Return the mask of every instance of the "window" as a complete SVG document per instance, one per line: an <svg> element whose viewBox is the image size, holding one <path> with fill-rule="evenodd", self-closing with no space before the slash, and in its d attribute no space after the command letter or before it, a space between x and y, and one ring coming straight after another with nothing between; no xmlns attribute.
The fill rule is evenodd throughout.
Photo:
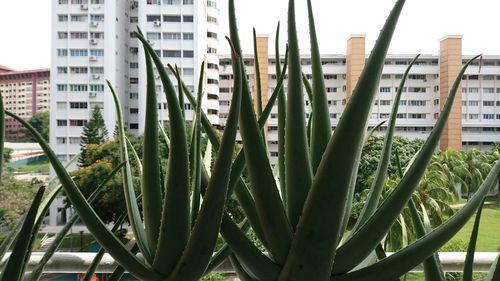
<svg viewBox="0 0 500 281"><path fill-rule="evenodd" d="M326 90L328 93L335 93L337 92L337 88L335 87L327 87Z"/></svg>
<svg viewBox="0 0 500 281"><path fill-rule="evenodd" d="M469 100L469 106L479 106L479 101L477 100Z"/></svg>
<svg viewBox="0 0 500 281"><path fill-rule="evenodd" d="M469 114L469 119L474 120L475 119L479 119L479 114Z"/></svg>
<svg viewBox="0 0 500 281"><path fill-rule="evenodd" d="M408 114L410 120L411 119L426 119L426 114L410 113L412 114Z"/></svg>
<svg viewBox="0 0 500 281"><path fill-rule="evenodd" d="M68 70L67 67L57 67L57 72L60 74L66 74Z"/></svg>
<svg viewBox="0 0 500 281"><path fill-rule="evenodd" d="M60 110L66 110L67 108L67 103L65 102L57 102L57 109Z"/></svg>
<svg viewBox="0 0 500 281"><path fill-rule="evenodd" d="M129 97L129 98L133 100L137 100L138 98L138 93L136 92L130 92Z"/></svg>
<svg viewBox="0 0 500 281"><path fill-rule="evenodd" d="M71 18L71 22L86 22L87 20L87 16L85 15L71 15L70 20Z"/></svg>
<svg viewBox="0 0 500 281"><path fill-rule="evenodd" d="M90 38L95 39L104 39L104 32L90 32Z"/></svg>
<svg viewBox="0 0 500 281"><path fill-rule="evenodd" d="M467 92L470 93L479 93L479 88L475 87L471 87L469 88L468 88Z"/></svg>
<svg viewBox="0 0 500 281"><path fill-rule="evenodd" d="M61 92L63 92L68 90L68 86L65 84L57 84L57 90Z"/></svg>
<svg viewBox="0 0 500 281"><path fill-rule="evenodd" d="M70 91L77 92L83 92L88 91L88 86L85 84L70 84L69 87Z"/></svg>
<svg viewBox="0 0 500 281"><path fill-rule="evenodd" d="M138 23L138 17L130 17L130 23Z"/></svg>
<svg viewBox="0 0 500 281"><path fill-rule="evenodd" d="M157 40L161 39L161 33L157 32L148 32L146 36L148 40Z"/></svg>
<svg viewBox="0 0 500 281"><path fill-rule="evenodd" d="M217 64L212 63L208 63L207 66L208 69L213 69L217 70L219 69Z"/></svg>
<svg viewBox="0 0 500 281"><path fill-rule="evenodd" d="M69 137L69 143L72 144L80 144L81 140L81 138L79 137Z"/></svg>
<svg viewBox="0 0 500 281"><path fill-rule="evenodd" d="M483 80L494 80L495 78L495 76L493 75L484 75L483 78Z"/></svg>
<svg viewBox="0 0 500 281"><path fill-rule="evenodd" d="M97 92L103 92L104 90L104 85L102 84L90 84L90 91Z"/></svg>
<svg viewBox="0 0 500 281"><path fill-rule="evenodd" d="M483 101L483 106L494 106L495 104L495 102L493 101Z"/></svg>
<svg viewBox="0 0 500 281"><path fill-rule="evenodd" d="M67 49L57 49L57 56L62 57L64 57L68 55Z"/></svg>
<svg viewBox="0 0 500 281"><path fill-rule="evenodd" d="M208 38L212 38L217 39L218 37L217 33L211 32L207 32L207 36Z"/></svg>
<svg viewBox="0 0 500 281"><path fill-rule="evenodd" d="M68 37L68 33L66 32L58 32L58 39L67 39Z"/></svg>
<svg viewBox="0 0 500 281"><path fill-rule="evenodd" d="M215 1L209 0L207 2L207 6L210 7L216 8L217 6Z"/></svg>
<svg viewBox="0 0 500 281"><path fill-rule="evenodd" d="M138 129L139 128L138 123L130 123L129 128L132 129Z"/></svg>
<svg viewBox="0 0 500 281"><path fill-rule="evenodd" d="M76 119L71 119L69 124L71 125L69 126L74 126L81 127L86 125L87 121L88 120Z"/></svg>
<svg viewBox="0 0 500 281"><path fill-rule="evenodd" d="M194 37L193 33L183 33L183 40L193 40L194 38Z"/></svg>
<svg viewBox="0 0 500 281"><path fill-rule="evenodd" d="M71 0L71 4L88 4L88 0Z"/></svg>
<svg viewBox="0 0 500 281"><path fill-rule="evenodd" d="M412 80L424 80L426 79L426 75L416 74L410 74L412 75L408 75L408 78Z"/></svg>
<svg viewBox="0 0 500 281"><path fill-rule="evenodd" d="M217 50L216 48L208 47L207 48L207 53L210 54L217 54Z"/></svg>
<svg viewBox="0 0 500 281"><path fill-rule="evenodd" d="M88 39L88 33L86 32L70 32L70 38L73 39Z"/></svg>
<svg viewBox="0 0 500 281"><path fill-rule="evenodd" d="M85 49L71 49L70 52L70 56L75 57L83 57L88 56L88 51Z"/></svg>
<svg viewBox="0 0 500 281"><path fill-rule="evenodd" d="M133 69L137 69L138 67L138 63L136 62L131 62L129 65L130 68Z"/></svg>
<svg viewBox="0 0 500 281"><path fill-rule="evenodd" d="M102 67L90 67L90 73L93 74L104 74L104 68Z"/></svg>
<svg viewBox="0 0 500 281"><path fill-rule="evenodd" d="M494 119L494 114L483 114L483 119Z"/></svg>
<svg viewBox="0 0 500 281"><path fill-rule="evenodd" d="M427 88L423 87L409 87L408 90L409 92L420 93L425 93Z"/></svg>
<svg viewBox="0 0 500 281"><path fill-rule="evenodd" d="M102 49L91 49L90 52L91 56L104 56L104 50Z"/></svg>
<svg viewBox="0 0 500 281"><path fill-rule="evenodd" d="M91 3L92 4L104 4L104 0L92 0Z"/></svg>
<svg viewBox="0 0 500 281"><path fill-rule="evenodd" d="M489 87L487 88L483 88L483 93L495 93L495 88Z"/></svg>
<svg viewBox="0 0 500 281"><path fill-rule="evenodd" d="M207 81L208 84L211 84L218 85L218 80L214 79L212 79L208 78Z"/></svg>
<svg viewBox="0 0 500 281"><path fill-rule="evenodd" d="M164 32L163 35L163 39L166 40L180 40L181 38L181 33L175 32Z"/></svg>
<svg viewBox="0 0 500 281"><path fill-rule="evenodd" d="M138 114L139 113L139 109L137 108L130 108L130 114Z"/></svg>
<svg viewBox="0 0 500 281"><path fill-rule="evenodd" d="M389 74L382 74L381 79L383 80L387 80L391 79L391 75Z"/></svg>
<svg viewBox="0 0 500 281"><path fill-rule="evenodd" d="M194 57L194 51L190 50L184 50L183 53L183 57L188 58L190 58Z"/></svg>
<svg viewBox="0 0 500 281"><path fill-rule="evenodd" d="M183 68L182 70L182 74L186 76L190 75L194 75L194 69L192 68Z"/></svg>
<svg viewBox="0 0 500 281"><path fill-rule="evenodd" d="M181 19L180 15L164 15L163 17L163 21L166 22L180 22L181 20Z"/></svg>
<svg viewBox="0 0 500 281"><path fill-rule="evenodd" d="M140 80L136 77L132 77L129 79L129 83L132 84L138 84L138 80Z"/></svg>
<svg viewBox="0 0 500 281"><path fill-rule="evenodd" d="M209 16L207 16L207 22L212 23L213 23L217 24L218 22L217 18Z"/></svg>
<svg viewBox="0 0 500 281"><path fill-rule="evenodd" d="M161 16L159 15L147 15L146 18L147 22L161 21L159 20L161 20Z"/></svg>
<svg viewBox="0 0 500 281"><path fill-rule="evenodd" d="M423 100L409 100L408 103L409 106L426 106L427 101Z"/></svg>
<svg viewBox="0 0 500 281"><path fill-rule="evenodd" d="M337 119L337 113L330 113L329 115L331 119Z"/></svg>
<svg viewBox="0 0 500 281"><path fill-rule="evenodd" d="M398 119L406 119L407 115L404 113L398 113L396 117Z"/></svg>
<svg viewBox="0 0 500 281"><path fill-rule="evenodd" d="M183 15L183 22L193 22L194 20L193 15Z"/></svg>
<svg viewBox="0 0 500 281"><path fill-rule="evenodd" d="M389 87L380 87L380 92L383 93L389 93L391 92L391 88Z"/></svg>
<svg viewBox="0 0 500 281"><path fill-rule="evenodd" d="M337 79L337 75L333 74L325 74L324 77L324 79L329 80L335 80Z"/></svg>
<svg viewBox="0 0 500 281"><path fill-rule="evenodd" d="M57 122L57 126L67 126L67 120L62 120L58 119Z"/></svg>
<svg viewBox="0 0 500 281"><path fill-rule="evenodd" d="M68 20L68 15L58 15L58 21L61 22L67 22Z"/></svg>
<svg viewBox="0 0 500 281"><path fill-rule="evenodd" d="M391 100L380 100L380 105L383 106L387 106L391 105Z"/></svg>
<svg viewBox="0 0 500 281"><path fill-rule="evenodd" d="M220 101L220 105L225 106L229 106L230 105L230 101L225 100L221 100L223 101Z"/></svg>
<svg viewBox="0 0 500 281"><path fill-rule="evenodd" d="M70 108L73 109L87 109L88 107L88 103L86 102L70 102Z"/></svg>
<svg viewBox="0 0 500 281"><path fill-rule="evenodd" d="M193 5L193 0L183 0L183 5Z"/></svg>
<svg viewBox="0 0 500 281"><path fill-rule="evenodd" d="M86 67L70 67L70 73L73 74L87 74L88 72L88 68Z"/></svg>
<svg viewBox="0 0 500 281"><path fill-rule="evenodd" d="M390 114L388 113L381 113L380 115L380 119L382 119L389 118Z"/></svg>
<svg viewBox="0 0 500 281"><path fill-rule="evenodd" d="M178 5L180 4L180 0L163 0L163 3L167 5Z"/></svg>
<svg viewBox="0 0 500 281"><path fill-rule="evenodd" d="M68 0L58 0L58 4L63 5L64 4L68 4Z"/></svg>
<svg viewBox="0 0 500 281"><path fill-rule="evenodd" d="M179 50L163 50L163 57L176 57L180 58L181 56L181 51Z"/></svg>

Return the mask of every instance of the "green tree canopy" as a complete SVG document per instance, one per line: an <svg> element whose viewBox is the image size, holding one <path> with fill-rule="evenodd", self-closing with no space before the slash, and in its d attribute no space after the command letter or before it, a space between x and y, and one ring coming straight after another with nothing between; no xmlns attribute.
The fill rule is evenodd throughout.
<svg viewBox="0 0 500 281"><path fill-rule="evenodd" d="M50 126L49 125L50 115L49 111L43 111L45 112L41 112L37 113L31 117L28 121L28 123L36 129L42 136L46 141L49 141L49 130ZM18 141L23 141L36 142L36 141L31 135L27 129L23 129L23 133L26 137Z"/></svg>
<svg viewBox="0 0 500 281"><path fill-rule="evenodd" d="M89 165L94 162L87 161L87 146L93 144L102 144L107 140L108 136L108 132L106 128L103 116L102 116L100 107L95 106L92 111L90 118L83 128L81 139L81 152L79 160L79 164L84 167Z"/></svg>

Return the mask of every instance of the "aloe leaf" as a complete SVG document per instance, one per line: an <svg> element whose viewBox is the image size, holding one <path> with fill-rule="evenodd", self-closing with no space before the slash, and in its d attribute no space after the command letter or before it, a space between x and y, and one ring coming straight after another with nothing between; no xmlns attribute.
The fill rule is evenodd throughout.
<svg viewBox="0 0 500 281"><path fill-rule="evenodd" d="M303 92L302 81L301 83L302 75L300 60L300 54L296 29L295 16L295 7L294 0L290 0L288 10L288 31L289 57L287 107L287 114L285 130L285 153L287 192L287 214L293 229L295 229L301 216L305 201L312 183L312 171L307 139Z"/></svg>
<svg viewBox="0 0 500 281"><path fill-rule="evenodd" d="M463 281L473 281L473 274L474 258L475 252L478 236L482 210L484 205L484 198L483 201L480 205L477 211L473 227L468 246L467 251L466 258L464 264L463 277Z"/></svg>
<svg viewBox="0 0 500 281"><path fill-rule="evenodd" d="M387 120L383 120L370 130L366 136L364 142L364 144L366 144L371 136L373 136L373 135L381 126L387 122Z"/></svg>
<svg viewBox="0 0 500 281"><path fill-rule="evenodd" d="M0 279L2 281L18 281L22 280L26 263L25 260L27 255L31 252L30 248L34 225L36 218L38 209L45 191L45 187L43 186L39 188L39 189L28 211L18 236L12 250L12 252L7 262Z"/></svg>
<svg viewBox="0 0 500 281"><path fill-rule="evenodd" d="M311 44L312 74L313 93L314 97L311 102L315 104L311 107L314 109L312 117L311 136L311 161L314 174L315 173L331 136L331 125L327 100L326 88L324 81L321 60L312 7L311 0L307 0L309 20L309 31Z"/></svg>
<svg viewBox="0 0 500 281"><path fill-rule="evenodd" d="M120 155L121 161L125 162L122 173L122 179L126 206L132 230L142 252L147 261L151 264L153 257L150 249L148 243L147 235L144 228L134 189L127 145L125 138L125 132L121 105L118 97L114 89L109 81L107 81L109 89L110 89L113 97L117 118L118 132L118 136L120 147Z"/></svg>
<svg viewBox="0 0 500 281"><path fill-rule="evenodd" d="M201 108L203 92L204 63L203 61L200 72L200 76L198 85L197 100L197 105L195 108L195 117L193 123L193 129L191 146L190 151L191 149L192 177L191 177L193 192L192 191L191 213L191 226L193 227L197 218L199 210L200 205L201 191L201 170L202 166L201 151Z"/></svg>
<svg viewBox="0 0 500 281"><path fill-rule="evenodd" d="M254 115L252 104L250 91L246 79L242 85L242 98L239 127L242 138L245 143L244 149L248 173L253 188L252 190L266 240L271 254L278 264L284 264L290 246L292 234L292 229L284 210L269 162L266 147L261 136L259 127ZM231 39L233 43L237 54L241 55L241 50L236 23L235 14L234 0L229 0L229 20ZM243 68L242 72L244 78L247 76Z"/></svg>
<svg viewBox="0 0 500 281"><path fill-rule="evenodd" d="M499 254L493 263L484 281L496 281L500 280L500 265L499 258L500 260L500 256Z"/></svg>
<svg viewBox="0 0 500 281"><path fill-rule="evenodd" d="M185 129L185 124L173 84L167 74L161 60L141 33L137 33L137 36L144 46L148 55L152 58L160 75L167 101L170 124L170 133L171 139L168 162L168 176L166 184L166 195L163 203L160 233L158 244L153 265L154 269L167 276L173 269L180 258L189 238L190 226L189 165L187 143Z"/></svg>
<svg viewBox="0 0 500 281"><path fill-rule="evenodd" d="M377 281L388 280L399 277L416 266L437 250L456 234L467 222L474 214L481 204L484 198L494 185L497 179L496 178L500 170L500 161L497 161L483 183L475 194L466 205L445 222L423 237L407 247L401 250L371 266L355 271L344 274L333 276L331 280L340 281L353 281L370 280Z"/></svg>
<svg viewBox="0 0 500 281"><path fill-rule="evenodd" d="M0 246L0 261L2 261L7 251L15 240L18 235L21 228L25 219L25 216L23 215L13 228L10 231L4 239Z"/></svg>
<svg viewBox="0 0 500 281"><path fill-rule="evenodd" d="M409 73L412 67L419 57L421 55L417 55L410 63L404 73L399 85L398 90L394 99L386 136L385 135L384 144L382 150L382 154L378 163L374 180L371 186L370 192L367 198L367 200L353 229L351 235L355 233L373 214L376 210L380 200L387 176L387 170L390 163L390 159L393 139L399 106L404 86Z"/></svg>
<svg viewBox="0 0 500 281"><path fill-rule="evenodd" d="M123 276L125 272L125 268L121 266L118 266L111 275L107 281L120 281ZM130 251L135 254L137 253L139 249L137 244L136 242Z"/></svg>
<svg viewBox="0 0 500 281"><path fill-rule="evenodd" d="M435 148L439 142L440 136L443 130L452 107L456 92L461 82L461 78L467 67L477 56L463 66L454 83L450 91L449 96L438 119L434 128L410 167L394 190L373 215L348 241L337 250L337 254L338 262L334 263L333 274L345 273L354 267L357 263L365 258L376 246L380 242L403 209L417 186L434 152Z"/></svg>
<svg viewBox="0 0 500 281"><path fill-rule="evenodd" d="M40 145L54 169L60 181L63 186L67 196L70 200L78 213L89 230L100 244L113 256L118 263L127 268L131 274L141 279L148 280L156 280L161 277L158 273L154 272L149 265L145 264L134 255L130 253L116 237L111 233L93 210L79 190L49 145L37 131L29 124L25 120L7 111L5 113L13 118L24 126L32 135Z"/></svg>
<svg viewBox="0 0 500 281"><path fill-rule="evenodd" d="M278 167L280 183L280 187L281 195L284 207L287 208L286 193L286 184L285 161L285 134L286 112L286 97L284 91L281 86L278 92L278 105L277 103L278 111ZM279 47L280 25L279 21L276 29L275 50L275 60L276 74L281 73L281 60Z"/></svg>
<svg viewBox="0 0 500 281"><path fill-rule="evenodd" d="M399 0L392 11L376 43L368 61L361 75L353 94L331 139L316 173L314 181L295 235L287 262L281 276L285 279L292 277L299 280L313 279L326 280L330 274L341 232L341 226L353 171L357 169L372 103L377 91L379 81L388 47L405 1Z"/></svg>
<svg viewBox="0 0 500 281"><path fill-rule="evenodd" d="M209 174L210 175L212 167L211 168L212 154L212 144L209 139L208 141L207 139L207 144L203 158L203 165L206 167L207 171ZM201 115L200 118L201 120Z"/></svg>
<svg viewBox="0 0 500 281"><path fill-rule="evenodd" d="M260 67L258 55L257 40L256 31L254 27L253 29L253 36L254 58L255 79L256 83L256 101L257 119L258 117L259 119L262 114L262 103L263 105L262 96L262 89L261 80ZM264 134L262 131L262 135L264 136Z"/></svg>
<svg viewBox="0 0 500 281"><path fill-rule="evenodd" d="M237 256L239 260L244 266L247 272L259 280L277 280L281 268L272 261L255 246L245 235L232 220L229 214L225 213L223 217L220 232L226 242Z"/></svg>
<svg viewBox="0 0 500 281"><path fill-rule="evenodd" d="M146 104L143 153L143 170L141 184L141 191L143 195L142 204L143 202L144 224L150 253L155 253L158 241L161 222L162 202L162 196L160 181L160 172L161 174L160 164L158 131L157 124L158 116L155 76L151 59L145 50L146 67L147 71L146 80Z"/></svg>
<svg viewBox="0 0 500 281"><path fill-rule="evenodd" d="M130 141L130 139L129 138L125 136L125 139L132 155L138 167L138 172L139 172L141 179L142 177L143 171L143 167L142 162L137 153L137 152Z"/></svg>
<svg viewBox="0 0 500 281"><path fill-rule="evenodd" d="M226 260L233 252L230 246L226 243L224 243L224 245L212 256L205 272L206 273L210 272L214 270ZM245 219L241 224L240 228L242 233L247 233L250 227L250 225L247 219Z"/></svg>
<svg viewBox="0 0 500 281"><path fill-rule="evenodd" d="M198 279L202 276L209 261L212 255L217 239L219 227L222 219L226 198L229 181L229 177L236 136L238 128L238 119L240 110L242 91L242 78L240 59L233 48L232 52L233 68L235 70L234 89L228 118L212 174L207 187L202 205L188 244L179 262L169 278L173 280L194 280ZM199 106L202 100L198 99Z"/></svg>
<svg viewBox="0 0 500 281"><path fill-rule="evenodd" d="M28 281L37 281L41 277L44 268L60 245L73 226L78 220L80 218L77 213L71 217L71 218L57 234L54 239L52 243L45 252L42 258L39 262L36 267L29 276ZM95 201L103 190L105 186L116 174L126 163L122 163L119 165L110 172L103 181L86 200L91 204Z"/></svg>
<svg viewBox="0 0 500 281"><path fill-rule="evenodd" d="M105 249L101 247L101 248L98 252L94 258L94 259L89 267L86 272L83 280L81 281L91 281L92 278L105 253ZM111 231L114 233L119 229L121 225L125 220L127 216L126 212L124 212L116 221ZM37 280L39 279L35 279L33 281Z"/></svg>
<svg viewBox="0 0 500 281"><path fill-rule="evenodd" d="M229 257L231 263L237 274L239 279L242 281L259 281L259 279L254 278L247 273L245 269L240 263L237 258L236 255L232 254Z"/></svg>

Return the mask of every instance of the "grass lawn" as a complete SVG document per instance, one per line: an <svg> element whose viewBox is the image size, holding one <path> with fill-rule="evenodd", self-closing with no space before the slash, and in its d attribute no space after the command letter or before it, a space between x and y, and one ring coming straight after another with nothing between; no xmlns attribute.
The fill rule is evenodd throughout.
<svg viewBox="0 0 500 281"><path fill-rule="evenodd" d="M486 251L484 252L493 251L500 251L500 205L485 205L483 209L480 225L479 236L476 247L476 251ZM475 216L473 216L464 227L463 229L458 232L452 240L462 240L468 243L474 222Z"/></svg>
<svg viewBox="0 0 500 281"><path fill-rule="evenodd" d="M18 167L11 169L14 171L12 172L31 173L48 173L49 171L49 162L47 161L43 161L45 162L38 162L31 164Z"/></svg>

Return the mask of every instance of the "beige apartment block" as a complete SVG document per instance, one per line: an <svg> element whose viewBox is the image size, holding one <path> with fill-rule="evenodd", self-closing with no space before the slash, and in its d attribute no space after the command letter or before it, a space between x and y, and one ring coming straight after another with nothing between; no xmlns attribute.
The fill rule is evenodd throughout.
<svg viewBox="0 0 500 281"><path fill-rule="evenodd" d="M462 36L445 36L440 42L440 108L442 109L444 105L455 80L462 66ZM459 150L462 150L462 93L461 88L459 86L447 124L443 132L440 142L440 147L442 151L448 148Z"/></svg>
<svg viewBox="0 0 500 281"><path fill-rule="evenodd" d="M364 68L365 64L366 57L365 50L365 35L351 35L347 40L346 63L346 101L348 101L351 96L353 91L362 72Z"/></svg>

